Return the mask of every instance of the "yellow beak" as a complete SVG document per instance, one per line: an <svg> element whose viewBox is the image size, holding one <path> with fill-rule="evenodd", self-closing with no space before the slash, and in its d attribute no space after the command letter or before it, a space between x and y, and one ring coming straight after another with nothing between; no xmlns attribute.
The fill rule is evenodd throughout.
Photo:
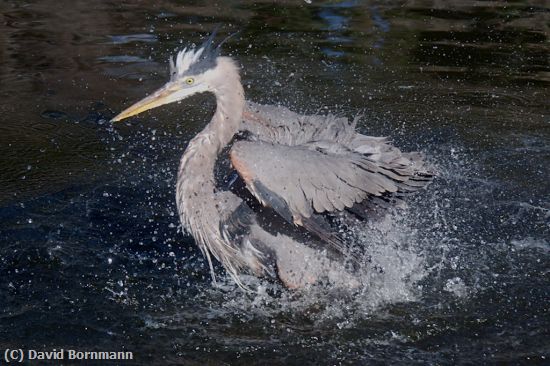
<svg viewBox="0 0 550 366"><path fill-rule="evenodd" d="M152 94L129 107L111 119L111 122L116 122L135 115L139 114L143 112L160 106L166 104L173 102L180 98L175 98L175 94L177 94L177 90L171 89L165 86Z"/></svg>

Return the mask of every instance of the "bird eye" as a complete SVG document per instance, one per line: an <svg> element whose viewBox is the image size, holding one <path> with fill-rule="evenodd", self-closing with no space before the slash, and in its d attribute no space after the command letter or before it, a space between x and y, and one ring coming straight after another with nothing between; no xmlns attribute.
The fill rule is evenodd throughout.
<svg viewBox="0 0 550 366"><path fill-rule="evenodd" d="M194 79L192 78L188 78L185 80L186 84L190 85L194 83Z"/></svg>

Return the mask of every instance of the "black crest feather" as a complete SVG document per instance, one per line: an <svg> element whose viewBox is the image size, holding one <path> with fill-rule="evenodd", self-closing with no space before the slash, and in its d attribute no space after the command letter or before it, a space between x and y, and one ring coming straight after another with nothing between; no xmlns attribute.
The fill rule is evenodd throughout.
<svg viewBox="0 0 550 366"><path fill-rule="evenodd" d="M220 54L221 46L238 32L234 33L227 37L215 47L214 42L219 26L217 26L200 47L186 47L175 56L174 59L170 58L170 71L172 79L178 78L183 75L194 75L206 72L206 71L215 67L217 58Z"/></svg>

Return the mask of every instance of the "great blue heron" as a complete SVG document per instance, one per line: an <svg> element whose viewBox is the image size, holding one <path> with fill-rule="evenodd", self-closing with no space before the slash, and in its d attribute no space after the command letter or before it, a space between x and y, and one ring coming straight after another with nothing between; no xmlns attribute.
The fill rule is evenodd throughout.
<svg viewBox="0 0 550 366"><path fill-rule="evenodd" d="M218 259L237 284L242 285L239 275L246 269L258 276L276 274L287 287L301 287L340 271L339 264L307 246L291 235L269 232L259 223L254 210L234 192L217 186L214 174L215 164L222 149L232 142L230 161L247 188L260 204L269 208L292 225L300 227L325 244L342 252L342 239L328 225L326 216L339 212L364 218L369 215L365 211L369 205L391 200L392 196L417 190L430 182L431 176L418 153L402 153L383 138L366 136L355 132L355 123L332 115L301 115L282 107L246 102L237 65L232 58L220 56L220 45L214 46L214 32L201 46L182 50L174 59L170 58L171 80L161 88L114 117L111 121L118 121L162 105L182 100L196 93L211 92L216 96L217 107L210 123L190 141L181 159L177 176L176 197L179 216L183 227L192 234L208 262L215 280L211 255ZM234 138L239 131L245 131L244 136ZM354 281L345 272L344 281Z"/></svg>

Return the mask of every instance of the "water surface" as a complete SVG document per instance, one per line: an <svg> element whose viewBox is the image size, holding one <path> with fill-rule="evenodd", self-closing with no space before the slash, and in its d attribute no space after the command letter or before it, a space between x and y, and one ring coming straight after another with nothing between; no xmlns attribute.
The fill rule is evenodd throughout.
<svg viewBox="0 0 550 366"><path fill-rule="evenodd" d="M145 1L130 3L73 1L5 1L0 4L0 300L0 348L107 350L133 350L136 364L232 364L417 364L544 363L550 356L549 330L550 198L549 9L546 1L489 2L387 1L227 1L214 5L206 1ZM221 286L212 285L207 266L191 238L180 233L174 200L175 173L181 152L213 112L214 100L206 95L153 111L113 127L107 120L130 103L141 98L168 80L167 57L188 43L197 43L219 23L223 34L240 31L223 49L239 61L248 100L285 105L302 112L331 111L351 118L362 111L361 133L389 136L403 150L421 150L440 174L430 188L410 201L405 211L386 217L377 227L364 226L355 233L371 260L361 293L351 295L318 289L294 294L270 283L247 279L259 293L247 295L237 289L218 268Z"/></svg>

